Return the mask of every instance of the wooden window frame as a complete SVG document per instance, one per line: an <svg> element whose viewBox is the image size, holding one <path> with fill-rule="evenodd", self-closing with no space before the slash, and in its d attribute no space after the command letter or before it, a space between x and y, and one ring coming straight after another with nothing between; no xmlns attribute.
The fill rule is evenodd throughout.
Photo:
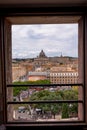
<svg viewBox="0 0 87 130"><path fill-rule="evenodd" d="M5 124L7 127L10 126L17 126L15 125L22 126L38 126L46 126L46 125L50 127L51 126L60 126L58 127L67 126L65 127L69 126L73 127L78 126L76 127L82 126L82 128L86 126L87 122L87 114L86 110L87 106L86 100L87 96L87 72L86 74L87 68L86 70L87 62L87 50L86 52L87 44L87 17L86 13L84 16L83 12L74 12L73 8L70 13L69 11L66 12L62 12L62 9L65 9L63 8L59 8L59 11L56 11L56 8L52 13L51 9L52 10L51 8L42 8L42 10L40 10L40 8L30 8L30 10L27 9L29 8L20 8L20 10L19 12L17 7L17 11L15 7L15 11L10 7L9 11L8 8L2 8L2 11L7 10L7 13L3 14L2 15L0 18L0 46L1 44L0 53L0 57L1 61L0 66L0 84L1 82L0 91L0 103L2 103L2 107L0 108L1 116L1 124ZM7 19L8 23L6 22L6 18L9 17L13 17L18 16L16 17L25 16L45 16L43 15L48 16L55 16L53 15L60 16L76 16L80 15L82 18L79 25L80 26L79 35L82 37L79 37L79 42L81 45L79 47L80 53L79 51L80 57L79 64L82 64L82 66L80 66L80 72L82 77L81 78L84 86L85 86L83 90L84 92L83 98L84 100L84 120L83 122L79 122L77 123L73 122L73 121L69 123L65 122L64 124L64 122L53 124L55 123L49 124L50 123L46 124L42 123L43 124L17 124L17 122L10 124L7 123L6 118L7 113L6 108L7 107L6 102L6 91L7 81L8 83L9 79L7 79L6 75L9 75L9 72L10 67L8 65L10 61L9 60L11 57L8 52L12 51L11 50L11 39L8 38L10 34L9 35L9 30L11 22L9 19ZM9 43L10 45L7 44ZM32 10L34 9L34 11ZM6 71L7 69L8 71ZM9 78L11 78L10 76ZM23 10L25 11L22 11ZM11 72L10 73L11 75Z"/></svg>

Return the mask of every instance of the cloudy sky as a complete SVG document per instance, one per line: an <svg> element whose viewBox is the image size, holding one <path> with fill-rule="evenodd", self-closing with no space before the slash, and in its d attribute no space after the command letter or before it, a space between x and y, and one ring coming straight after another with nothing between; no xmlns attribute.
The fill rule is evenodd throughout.
<svg viewBox="0 0 87 130"><path fill-rule="evenodd" d="M60 56L62 54L64 56L69 56L78 57L78 24L33 24L29 25L12 25L12 58L28 58L37 57L42 49L48 57L53 56Z"/></svg>

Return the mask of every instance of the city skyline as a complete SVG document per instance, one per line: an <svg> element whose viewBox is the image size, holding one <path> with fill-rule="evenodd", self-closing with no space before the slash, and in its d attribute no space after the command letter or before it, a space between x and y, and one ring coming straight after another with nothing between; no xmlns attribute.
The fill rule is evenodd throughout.
<svg viewBox="0 0 87 130"><path fill-rule="evenodd" d="M36 25L13 25L12 28L12 58L34 58L38 56L41 50L43 50L48 57L60 56L62 54L64 56L78 57L78 24L36 24L38 25L34 24Z"/></svg>

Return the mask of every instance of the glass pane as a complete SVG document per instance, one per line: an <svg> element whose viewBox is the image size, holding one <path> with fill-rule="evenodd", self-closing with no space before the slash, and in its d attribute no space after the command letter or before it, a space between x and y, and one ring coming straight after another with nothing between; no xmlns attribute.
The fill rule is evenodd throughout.
<svg viewBox="0 0 87 130"><path fill-rule="evenodd" d="M44 101L49 100L49 101L54 100L52 101L59 100L78 100L79 98L78 93L78 89L83 87L81 86L62 86L64 85L60 86L48 86L42 85L44 86L26 86L28 87L24 86L16 86L12 88L7 88L7 92L10 92L14 94L12 95L11 93L9 98L9 93L7 93L7 101L17 101L15 102L20 101L20 102L23 101L21 102L32 101L42 101L40 100Z"/></svg>
<svg viewBox="0 0 87 130"><path fill-rule="evenodd" d="M26 122L30 122L34 121L36 122L41 121L39 122L43 121L41 122L49 121L47 122L55 121L59 122L60 121L77 121L79 120L78 115L78 104L76 103L52 103L48 104L44 103L45 104L20 104L12 105L8 105L8 121ZM12 113L9 113L9 109L12 109Z"/></svg>
<svg viewBox="0 0 87 130"><path fill-rule="evenodd" d="M27 84L35 83L36 84L44 83L53 84L63 84L78 83L78 24L76 23L72 24L41 24L21 25L12 25L12 82L18 84L20 84L20 82L24 82Z"/></svg>

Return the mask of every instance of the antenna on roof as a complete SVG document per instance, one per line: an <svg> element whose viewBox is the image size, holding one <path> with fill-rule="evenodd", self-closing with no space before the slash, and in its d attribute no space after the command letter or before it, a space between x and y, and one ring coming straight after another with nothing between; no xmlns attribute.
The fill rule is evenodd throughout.
<svg viewBox="0 0 87 130"><path fill-rule="evenodd" d="M63 56L61 51L61 56L59 57L63 57Z"/></svg>

